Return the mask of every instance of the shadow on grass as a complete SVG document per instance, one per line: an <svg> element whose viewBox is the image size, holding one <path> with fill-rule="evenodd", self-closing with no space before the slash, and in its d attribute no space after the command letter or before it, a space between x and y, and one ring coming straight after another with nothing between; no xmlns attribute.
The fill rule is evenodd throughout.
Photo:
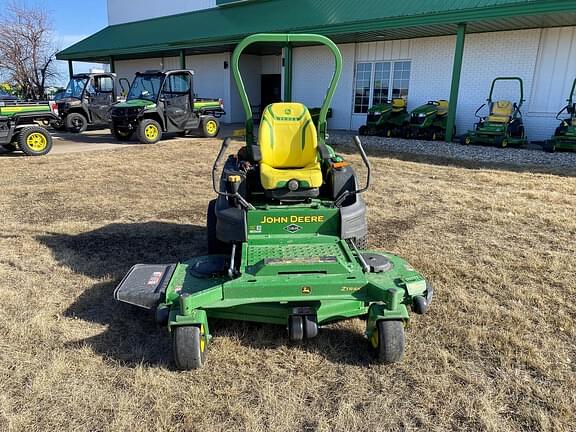
<svg viewBox="0 0 576 432"><path fill-rule="evenodd" d="M64 313L65 317L106 325L106 331L95 336L68 344L69 349L88 346L95 352L110 360L132 367L144 364L173 368L170 339L165 329L156 325L151 312L117 302L113 298L113 292L118 282L135 263L166 263L175 262L193 256L206 253L206 229L200 226L153 222L139 224L113 224L93 231L75 235L49 234L38 237L39 241L50 248L60 263L76 272L95 278L115 279L114 282L99 283L85 290ZM338 323L322 329L317 338L295 345L300 349L322 355L332 362L359 365L366 365L373 362L373 355L361 332L355 332ZM274 349L289 345L286 329L282 326L235 322L222 320L210 320L211 332L215 337L226 336L239 340L244 346L262 349Z"/></svg>

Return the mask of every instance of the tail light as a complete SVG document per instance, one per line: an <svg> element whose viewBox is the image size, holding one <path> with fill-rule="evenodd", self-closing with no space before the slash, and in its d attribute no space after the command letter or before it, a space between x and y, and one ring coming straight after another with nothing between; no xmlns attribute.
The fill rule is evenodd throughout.
<svg viewBox="0 0 576 432"><path fill-rule="evenodd" d="M224 109L224 101L221 97L219 100L221 110L222 109Z"/></svg>
<svg viewBox="0 0 576 432"><path fill-rule="evenodd" d="M51 105L51 111L57 116L59 115L58 106L59 105L55 102L52 102Z"/></svg>

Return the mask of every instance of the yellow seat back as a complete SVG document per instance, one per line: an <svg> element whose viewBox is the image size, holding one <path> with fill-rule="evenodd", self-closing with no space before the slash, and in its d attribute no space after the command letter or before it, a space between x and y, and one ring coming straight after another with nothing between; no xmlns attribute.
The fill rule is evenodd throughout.
<svg viewBox="0 0 576 432"><path fill-rule="evenodd" d="M488 121L492 122L507 123L510 119L513 113L514 109L513 103L510 101L504 100L493 102L491 109L491 113L488 118Z"/></svg>
<svg viewBox="0 0 576 432"><path fill-rule="evenodd" d="M392 99L392 105L393 111L397 111L395 112L402 111L406 106L406 101L402 98L396 98Z"/></svg>
<svg viewBox="0 0 576 432"><path fill-rule="evenodd" d="M298 168L303 168L317 161L318 142L316 129L308 110L302 103L275 103L268 106L264 111L259 130L259 143L261 154L261 163L277 169Z"/></svg>
<svg viewBox="0 0 576 432"><path fill-rule="evenodd" d="M438 100L437 113L438 116L443 116L447 114L449 107L449 102L446 100Z"/></svg>

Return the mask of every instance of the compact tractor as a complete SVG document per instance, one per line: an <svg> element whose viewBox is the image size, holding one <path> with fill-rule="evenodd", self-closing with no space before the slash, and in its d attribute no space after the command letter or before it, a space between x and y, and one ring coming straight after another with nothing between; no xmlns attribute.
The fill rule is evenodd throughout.
<svg viewBox="0 0 576 432"><path fill-rule="evenodd" d="M123 141L129 140L135 132L141 143L152 144L161 140L164 133L175 133L186 134L190 132L196 132L206 137L215 137L219 131L219 123L218 118L225 114L222 99L195 98L194 93L193 72L189 70L172 70L163 72L159 71L152 71L136 74L129 91L126 101L115 105L111 111L111 130L116 139Z"/></svg>
<svg viewBox="0 0 576 432"><path fill-rule="evenodd" d="M75 133L85 132L88 127L109 128L109 112L112 105L123 99L126 95L130 86L128 81L124 78L118 79L116 75L111 73L87 73L74 75L69 82L62 98L58 102L59 121L53 122L53 127L58 130L65 130Z"/></svg>
<svg viewBox="0 0 576 432"><path fill-rule="evenodd" d="M554 136L544 144L544 149L549 152L554 152L557 150L576 150L576 104L575 100L576 92L576 79L575 79L571 88L569 96L567 100L567 105L557 114L556 118L561 121L560 125L556 128ZM561 119L560 117L565 111L568 117Z"/></svg>
<svg viewBox="0 0 576 432"><path fill-rule="evenodd" d="M409 116L407 112L407 104L405 99L401 98L395 98L388 102L388 101L373 106L368 109L367 120L365 125L360 127L359 132L360 135L376 135L389 137L401 135L405 129L409 122Z"/></svg>
<svg viewBox="0 0 576 432"><path fill-rule="evenodd" d="M438 100L436 101L429 101L425 104L418 107L410 112L410 122L407 126L407 130L405 136L412 138L416 138L430 140L442 140L446 137L447 117L449 104L447 100Z"/></svg>
<svg viewBox="0 0 576 432"><path fill-rule="evenodd" d="M429 309L433 293L432 286L407 262L394 254L366 249L367 224L362 194L370 185L370 165L359 139L355 137L354 142L367 171L366 185L360 185L352 166L326 144L326 115L342 72L342 56L336 45L324 36L304 34L259 34L245 38L235 49L232 59L232 69L246 115L245 131L246 143L236 154L227 155L230 138L224 140L212 170L212 182L217 198L209 203L207 219L208 255L194 257L176 264L134 266L115 290L114 298L123 302L154 310L157 320L166 324L172 336L174 360L179 369L197 369L203 365L211 338L210 321L216 319L249 321L287 326L289 341L299 341L316 337L321 326L353 317L366 317L366 337L382 363L398 362L404 354L404 331L410 320L409 309L421 315ZM239 69L240 56L249 45L265 42L281 45L295 44L323 44L329 48L335 59L335 71L321 109L318 128L314 126L308 109L300 103L291 102L275 103L265 107L256 140L251 107Z"/></svg>
<svg viewBox="0 0 576 432"><path fill-rule="evenodd" d="M461 144L484 144L495 145L504 148L511 146L521 146L527 143L523 122L521 108L524 102L524 92L522 79L518 77L499 77L493 80L487 102L479 107L475 114L479 120L475 125L475 129L470 131L461 138ZM519 85L519 99L515 102L507 100L493 100L494 89L496 84L502 81L516 81ZM489 107L489 115L484 117L477 115L486 105Z"/></svg>
<svg viewBox="0 0 576 432"><path fill-rule="evenodd" d="M58 119L54 113L54 109L49 102L32 102L10 101L2 101L0 104L0 146L6 151L11 152L19 150L29 156L39 156L44 155L50 152L53 144L52 137L48 131L40 125L46 125Z"/></svg>

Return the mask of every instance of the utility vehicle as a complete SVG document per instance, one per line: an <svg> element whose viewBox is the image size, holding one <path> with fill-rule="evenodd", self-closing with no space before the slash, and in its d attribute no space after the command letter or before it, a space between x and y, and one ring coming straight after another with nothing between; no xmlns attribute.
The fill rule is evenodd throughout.
<svg viewBox="0 0 576 432"><path fill-rule="evenodd" d="M53 144L51 135L42 125L57 120L57 116L54 114L52 105L48 102L0 101L0 145L6 151L12 152L20 150L25 154L29 156L40 156L49 153Z"/></svg>
<svg viewBox="0 0 576 432"><path fill-rule="evenodd" d="M446 134L447 117L449 105L448 100L436 100L429 101L425 104L418 107L411 111L410 116L410 121L406 128L405 136L412 138L419 138L433 141L436 140L441 140L445 138Z"/></svg>
<svg viewBox="0 0 576 432"><path fill-rule="evenodd" d="M527 143L523 122L521 108L524 102L524 91L522 78L517 77L498 77L493 80L487 102L478 108L475 115L480 120L475 125L475 129L468 131L468 133L461 137L461 144L490 144L505 148L509 146L519 146ZM507 100L494 100L493 96L496 84L503 81L518 82L519 96L515 102ZM482 117L477 114L486 106L490 107L488 116Z"/></svg>
<svg viewBox="0 0 576 432"><path fill-rule="evenodd" d="M556 118L561 121L560 125L556 128L554 136L544 144L544 150L550 152L554 152L557 150L576 150L576 104L575 100L576 92L576 78L572 85L569 96L567 100L567 105L557 114ZM565 111L568 116L563 119L559 118Z"/></svg>
<svg viewBox="0 0 576 432"><path fill-rule="evenodd" d="M59 120L53 123L53 127L59 130L67 130L74 133L84 132L90 126L96 128L109 128L109 111L113 104L125 97L129 88L129 81L124 78L119 79L114 73L87 73L85 74L76 74L71 78L61 99L58 100L58 108Z"/></svg>
<svg viewBox="0 0 576 432"><path fill-rule="evenodd" d="M193 71L187 70L174 70L165 72L157 71L152 71L136 74L125 102L117 104L111 109L111 132L120 141L129 140L135 132L141 143L150 144L155 143L161 140L163 133L180 133L197 132L206 137L215 137L219 131L219 123L218 118L225 114L222 99L198 98L194 96Z"/></svg>
<svg viewBox="0 0 576 432"><path fill-rule="evenodd" d="M405 99L401 98L394 98L394 99L373 106L368 109L367 119L366 124L360 127L359 132L360 135L377 135L389 137L401 135L407 126L409 121L409 116L407 112L407 104Z"/></svg>
<svg viewBox="0 0 576 432"><path fill-rule="evenodd" d="M315 337L323 325L358 316L366 316L366 335L382 363L392 363L401 360L404 349L404 330L409 322L409 308L418 313L425 313L429 308L433 293L432 286L407 262L395 255L366 249L367 222L362 194L370 184L370 165L359 139L355 137L354 142L367 171L366 185L360 185L352 166L326 144L326 115L342 72L342 56L336 45L324 36L305 34L259 34L245 38L235 49L232 59L232 69L246 115L245 131L246 143L236 154L227 155L230 138L224 140L212 171L212 182L217 198L209 203L207 219L208 255L195 257L176 264L134 266L115 290L114 296L119 301L154 310L158 321L166 324L173 337L173 352L176 366L181 369L197 369L204 364L211 336L209 323L212 318L260 322L287 326L289 341L299 341ZM278 44L322 44L328 47L335 59L335 71L321 109L318 128L314 126L308 109L303 104L293 102L275 103L265 108L256 141L251 107L239 69L240 56L249 45L266 42Z"/></svg>

